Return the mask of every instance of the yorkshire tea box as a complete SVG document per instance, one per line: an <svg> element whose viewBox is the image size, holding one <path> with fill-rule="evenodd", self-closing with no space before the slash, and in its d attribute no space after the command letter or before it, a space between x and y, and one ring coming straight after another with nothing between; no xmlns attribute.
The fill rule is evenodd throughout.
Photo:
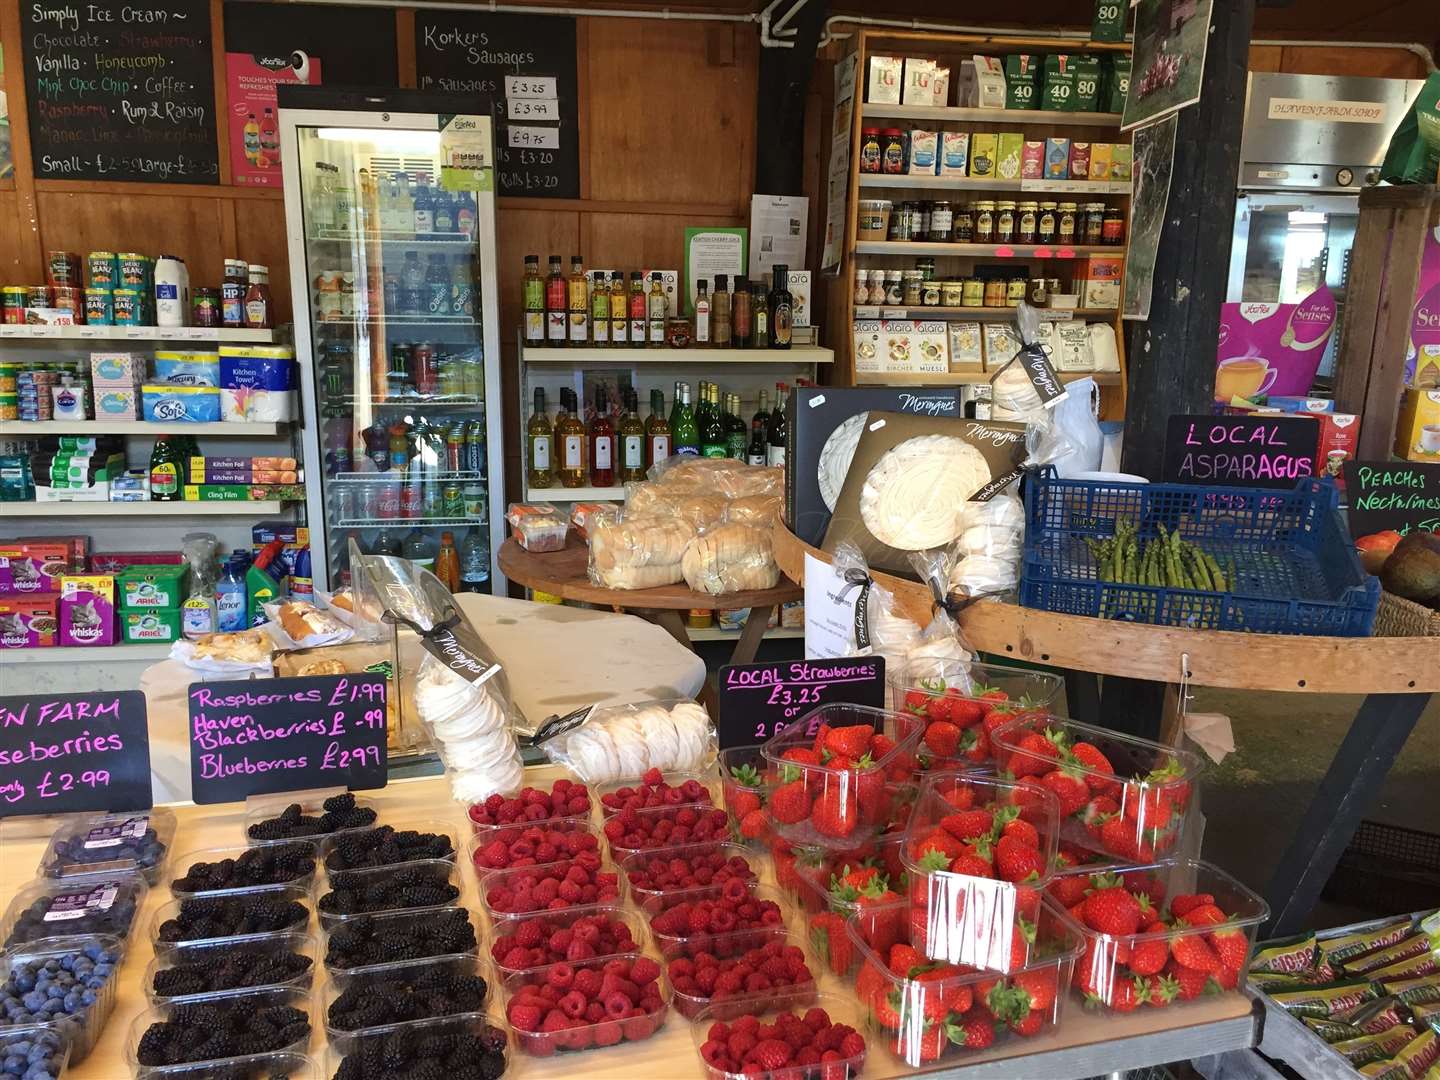
<svg viewBox="0 0 1440 1080"><path fill-rule="evenodd" d="M1013 110L1034 110L1039 108L1042 70L1042 58L1033 54L1010 54L1005 57L1005 108Z"/></svg>
<svg viewBox="0 0 1440 1080"><path fill-rule="evenodd" d="M1075 57L1075 75L1074 92L1070 99L1069 109L1073 111L1088 112L1098 111L1101 99L1102 77L1102 67L1100 59L1095 56L1083 55Z"/></svg>
<svg viewBox="0 0 1440 1080"><path fill-rule="evenodd" d="M1042 103L1045 110L1056 111L1070 111L1073 107L1071 103L1075 93L1075 57L1068 54L1051 54L1046 57Z"/></svg>

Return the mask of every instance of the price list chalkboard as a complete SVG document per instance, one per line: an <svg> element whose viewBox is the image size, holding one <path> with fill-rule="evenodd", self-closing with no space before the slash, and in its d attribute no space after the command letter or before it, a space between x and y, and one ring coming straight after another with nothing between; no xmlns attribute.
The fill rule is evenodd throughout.
<svg viewBox="0 0 1440 1080"><path fill-rule="evenodd" d="M20 5L24 45L22 49L34 169L37 178L211 184L219 182L209 0L136 0L127 4L78 0L28 0Z"/></svg>
<svg viewBox="0 0 1440 1080"><path fill-rule="evenodd" d="M842 703L879 707L885 704L885 658L867 656L832 659L728 665L721 668L718 677L718 716L716 724L719 744L722 749L761 743L799 721L821 706ZM821 720L817 717L807 722L807 734L814 734Z"/></svg>
<svg viewBox="0 0 1440 1080"><path fill-rule="evenodd" d="M575 19L561 16L471 13L421 9L415 15L417 88L465 99L464 111L489 111L495 122L497 194L509 196L579 198L578 92Z"/></svg>
<svg viewBox="0 0 1440 1080"><path fill-rule="evenodd" d="M1357 539L1378 532L1392 530L1406 536L1412 529L1440 533L1440 464L1392 461L1350 461L1343 464L1348 500L1348 519L1352 536Z"/></svg>

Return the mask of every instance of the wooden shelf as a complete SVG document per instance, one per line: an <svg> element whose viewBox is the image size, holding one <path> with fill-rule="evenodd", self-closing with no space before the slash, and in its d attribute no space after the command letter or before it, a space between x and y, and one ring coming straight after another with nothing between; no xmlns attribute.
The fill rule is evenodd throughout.
<svg viewBox="0 0 1440 1080"><path fill-rule="evenodd" d="M83 647L60 647L7 650L0 654L0 665L13 663L50 664L134 662L150 662L168 657L171 647L169 643L155 644L151 643L129 644L122 643L109 646Z"/></svg>
<svg viewBox="0 0 1440 1080"><path fill-rule="evenodd" d="M1110 181L1025 179L932 175L896 175L860 173L859 184L861 188L894 188L948 190L992 190L1037 193L1066 194L1081 196L1131 195L1132 186L1130 181Z"/></svg>
<svg viewBox="0 0 1440 1080"><path fill-rule="evenodd" d="M715 348L697 347L684 349L616 348L597 347L581 348L525 348L523 356L526 363L585 363L606 362L632 364L639 363L691 363L820 364L833 362L834 354L832 349L816 346L796 346L788 350Z"/></svg>
<svg viewBox="0 0 1440 1080"><path fill-rule="evenodd" d="M1118 128L1122 120L1121 113L1070 112L1038 110L1013 110L947 106L924 106L889 104L867 102L862 104L861 115L867 118L886 118L916 120L967 121L995 124L1077 126Z"/></svg>
<svg viewBox="0 0 1440 1080"><path fill-rule="evenodd" d="M1100 246L1070 245L932 243L905 241L858 241L855 246L856 254L912 256L992 257L1026 259L1076 259L1091 255L1114 254L1125 255L1126 249L1123 245Z"/></svg>
<svg viewBox="0 0 1440 1080"><path fill-rule="evenodd" d="M910 385L978 385L991 383L995 372L956 372L934 373L908 372L855 372L855 385L901 386ZM1072 382L1086 377L1093 378L1098 385L1120 385L1119 373L1109 372L1058 372L1061 382Z"/></svg>
<svg viewBox="0 0 1440 1080"><path fill-rule="evenodd" d="M50 502L0 502L0 517L80 517L113 516L141 517L154 516L237 516L244 515L258 517L280 513L285 505L279 500L239 500L235 501L120 502L104 501Z"/></svg>
<svg viewBox="0 0 1440 1080"><path fill-rule="evenodd" d="M978 307L928 306L914 307L882 305L855 305L853 317L857 320L910 319L940 319L950 321L1013 321L1018 309L1010 307ZM1035 310L1042 321L1066 321L1074 319L1113 320L1117 313L1116 309L1085 309L1040 308Z"/></svg>
<svg viewBox="0 0 1440 1080"><path fill-rule="evenodd" d="M20 436L50 434L67 434L80 436L103 435L154 435L183 434L245 437L250 436L275 436L283 433L288 425L281 422L256 422L174 423L147 422L142 420L126 421L84 420L70 421L50 420L46 421L0 421L0 435Z"/></svg>
<svg viewBox="0 0 1440 1080"><path fill-rule="evenodd" d="M566 502L617 501L624 502L624 486L608 487L581 487L569 488L557 485L549 488L525 487L525 502Z"/></svg>
<svg viewBox="0 0 1440 1080"><path fill-rule="evenodd" d="M704 628L687 627L687 633L692 642L735 641L740 637L741 630L728 630L713 626ZM763 635L764 639L777 640L804 639L804 627L777 627L768 628Z"/></svg>
<svg viewBox="0 0 1440 1080"><path fill-rule="evenodd" d="M0 340L16 339L29 340L157 341L267 344L275 342L275 330L229 328L129 326L84 325L78 326L42 326L23 324L0 325Z"/></svg>

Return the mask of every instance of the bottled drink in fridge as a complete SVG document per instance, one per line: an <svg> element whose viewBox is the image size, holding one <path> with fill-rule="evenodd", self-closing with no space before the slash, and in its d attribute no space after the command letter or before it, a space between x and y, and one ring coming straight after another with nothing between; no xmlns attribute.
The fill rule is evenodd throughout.
<svg viewBox="0 0 1440 1080"><path fill-rule="evenodd" d="M465 424L465 438L463 462L461 467L466 471L475 473L483 477L486 467L485 441L486 437L484 420L474 419Z"/></svg>
<svg viewBox="0 0 1440 1080"><path fill-rule="evenodd" d="M451 279L450 314L457 317L474 317L474 288L470 257L464 254L457 254L452 257Z"/></svg>
<svg viewBox="0 0 1440 1080"><path fill-rule="evenodd" d="M402 545L402 555L420 567L433 572L435 567L435 551L433 545L420 530L416 529L411 532Z"/></svg>
<svg viewBox="0 0 1440 1080"><path fill-rule="evenodd" d="M427 238L433 231L433 205L431 191L428 185L421 183L416 185L416 191L413 202L413 209L412 216L414 233L417 239Z"/></svg>
<svg viewBox="0 0 1440 1080"><path fill-rule="evenodd" d="M468 592L487 592L490 575L490 556L488 540L484 528L479 526L470 529L462 543L459 554L460 590Z"/></svg>
<svg viewBox="0 0 1440 1080"><path fill-rule="evenodd" d="M434 316L445 317L451 315L451 275L443 254L430 254L425 279L425 313Z"/></svg>
<svg viewBox="0 0 1440 1080"><path fill-rule="evenodd" d="M453 535L449 530L441 533L440 547L435 559L434 575L453 593L459 591L460 584L459 571L459 558L454 544Z"/></svg>
<svg viewBox="0 0 1440 1080"><path fill-rule="evenodd" d="M401 543L397 535L392 533L387 529L382 529L376 539L373 554L377 555L400 556L402 548Z"/></svg>
<svg viewBox="0 0 1440 1080"><path fill-rule="evenodd" d="M400 313L405 314L421 314L424 307L425 271L420 262L418 252L411 251L406 253L401 272L400 289Z"/></svg>

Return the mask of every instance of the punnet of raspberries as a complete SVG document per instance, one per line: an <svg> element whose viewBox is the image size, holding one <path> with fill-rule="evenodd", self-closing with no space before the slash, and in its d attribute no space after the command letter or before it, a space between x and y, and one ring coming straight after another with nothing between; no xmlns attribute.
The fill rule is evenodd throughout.
<svg viewBox="0 0 1440 1080"><path fill-rule="evenodd" d="M538 915L511 923L497 923L491 954L500 968L512 971L566 961L575 962L637 951L639 947L629 926L615 909L604 909L569 920L561 916Z"/></svg>
<svg viewBox="0 0 1440 1080"><path fill-rule="evenodd" d="M602 814L607 818L629 809L643 809L662 806L695 805L711 805L713 801L709 790L696 779L686 779L676 786L665 780L660 770L652 768L643 775L640 783L603 793L600 798Z"/></svg>
<svg viewBox="0 0 1440 1080"><path fill-rule="evenodd" d="M559 910L571 907L602 903L618 898L620 894L618 874L611 872L600 872L598 855L583 852L573 860L494 873L485 879L482 886L486 903L497 914L526 914L548 909Z"/></svg>
<svg viewBox="0 0 1440 1080"><path fill-rule="evenodd" d="M561 963L522 974L517 984L511 983L506 1015L522 1050L534 1056L550 1056L563 1051L578 1051L646 1040L663 1024L668 1001L658 981L661 970L657 962L645 956L622 956L601 962Z"/></svg>
<svg viewBox="0 0 1440 1080"><path fill-rule="evenodd" d="M477 840L472 858L476 870L482 872L569 860L588 852L599 856L599 840L597 835L585 827L540 824L496 830Z"/></svg>
<svg viewBox="0 0 1440 1080"><path fill-rule="evenodd" d="M778 939L730 958L718 958L705 951L692 958L679 956L668 963L667 974L677 995L676 1011L693 1020L705 1006L731 1001L732 1009L712 1011L711 1015L726 1018L759 1009L798 1006L814 1001L815 981L802 949ZM764 998L764 1005L757 1005L756 998Z"/></svg>
<svg viewBox="0 0 1440 1080"><path fill-rule="evenodd" d="M708 841L717 841L729 839L728 818L724 810L699 806L680 805L646 810L624 810L604 823L603 830L614 852L652 849Z"/></svg>
<svg viewBox="0 0 1440 1080"><path fill-rule="evenodd" d="M833 1022L826 1009L814 1007L803 1013L784 1013L762 1022L755 1014L740 1016L731 1022L717 1021L710 1026L699 1049L701 1058L713 1069L730 1074L760 1077L786 1069L814 1069L809 1075L840 1080L860 1074L866 1052L866 1042L862 1035L849 1025Z"/></svg>
<svg viewBox="0 0 1440 1080"><path fill-rule="evenodd" d="M555 818L584 816L589 814L591 804L588 790L585 785L564 778L556 779L549 793L537 788L527 786L517 796L509 797L493 794L482 803L473 804L467 812L474 826L492 826L541 821Z"/></svg>
<svg viewBox="0 0 1440 1080"><path fill-rule="evenodd" d="M703 895L684 893L652 898L646 902L646 910L652 910L651 927L661 939L662 951L708 951L716 954L729 945L731 952L753 947L753 939L738 937L722 941L718 936L749 930L784 929L783 911L775 901L756 896L746 884L736 879Z"/></svg>
<svg viewBox="0 0 1440 1080"><path fill-rule="evenodd" d="M662 893L721 885L734 878L744 882L756 880L757 875L745 857L736 853L736 848L716 844L672 849L654 853L641 852L628 856L622 868L632 889L638 891Z"/></svg>

